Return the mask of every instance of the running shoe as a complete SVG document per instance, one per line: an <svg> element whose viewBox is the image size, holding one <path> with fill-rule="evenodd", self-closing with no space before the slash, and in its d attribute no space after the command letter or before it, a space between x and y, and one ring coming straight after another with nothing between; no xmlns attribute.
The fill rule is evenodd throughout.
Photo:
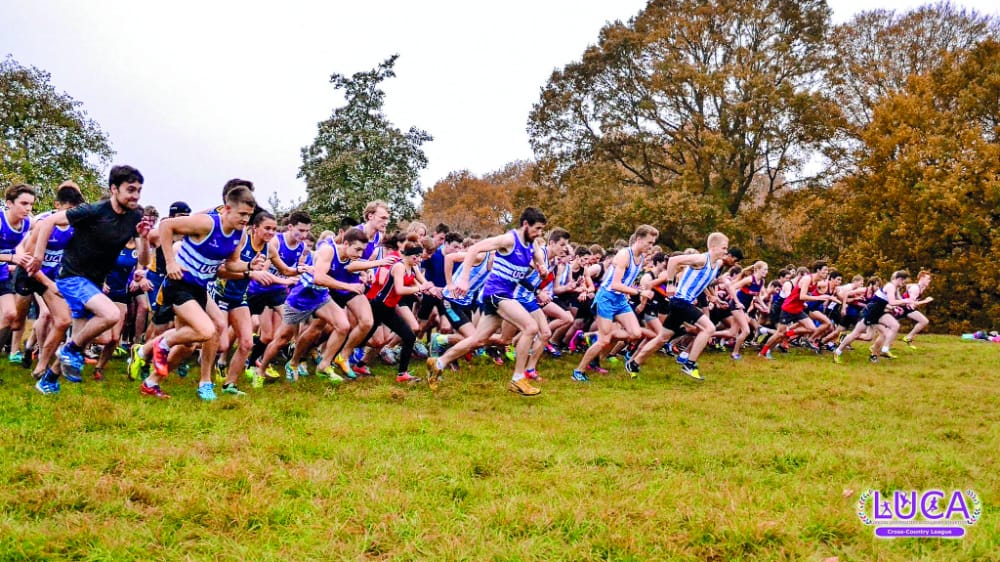
<svg viewBox="0 0 1000 562"><path fill-rule="evenodd" d="M162 349L161 345L163 342L163 335L154 340L152 346L153 350L152 355L153 355L152 360L154 371L158 376L165 377L169 374L169 368L168 361L169 349Z"/></svg>
<svg viewBox="0 0 1000 562"><path fill-rule="evenodd" d="M238 389L236 384L232 383L226 383L222 385L222 391L224 394L228 394L236 396L246 396L246 393Z"/></svg>
<svg viewBox="0 0 1000 562"><path fill-rule="evenodd" d="M704 378L700 375L698 367L696 363L692 361L688 360L682 364L681 369L682 373L698 381L704 381Z"/></svg>
<svg viewBox="0 0 1000 562"><path fill-rule="evenodd" d="M903 338L903 340L907 348L907 349L912 350L914 351L918 349L913 343L913 339L911 338Z"/></svg>
<svg viewBox="0 0 1000 562"><path fill-rule="evenodd" d="M214 383L209 382L199 384L197 391L197 395L201 400L208 401L214 401L217 397L214 391Z"/></svg>
<svg viewBox="0 0 1000 562"><path fill-rule="evenodd" d="M407 371L398 374L396 378L396 383L416 383L422 380L418 377L413 376Z"/></svg>
<svg viewBox="0 0 1000 562"><path fill-rule="evenodd" d="M281 374L277 371L273 365L269 365L265 371L263 375L263 383L269 384L274 383L279 381L283 378Z"/></svg>
<svg viewBox="0 0 1000 562"><path fill-rule="evenodd" d="M9 354L9 362L12 364L20 364L24 358L24 354L19 350Z"/></svg>
<svg viewBox="0 0 1000 562"><path fill-rule="evenodd" d="M873 354L871 354L869 358L869 361L872 363L878 363L879 359L877 355Z"/></svg>
<svg viewBox="0 0 1000 562"><path fill-rule="evenodd" d="M588 366L587 369L596 373L604 375L604 374L608 374L609 371L605 369L601 366L597 360L593 360Z"/></svg>
<svg viewBox="0 0 1000 562"><path fill-rule="evenodd" d="M570 341L569 348L570 353L576 353L578 348L578 341L582 343L582 339L584 332L581 330L577 330L574 334Z"/></svg>
<svg viewBox="0 0 1000 562"><path fill-rule="evenodd" d="M556 346L551 343L547 343L545 346L545 351L549 353L553 358L558 358L562 357L562 353Z"/></svg>
<svg viewBox="0 0 1000 562"><path fill-rule="evenodd" d="M393 349L387 347L383 347L379 352L379 357L385 364L390 365L396 365L398 362L398 357Z"/></svg>
<svg viewBox="0 0 1000 562"><path fill-rule="evenodd" d="M880 356L883 357L890 359L896 359L899 357L890 351L885 351L880 353Z"/></svg>
<svg viewBox="0 0 1000 562"><path fill-rule="evenodd" d="M30 369L33 361L37 356L37 349L23 354L23 357L21 361L21 367L25 369Z"/></svg>
<svg viewBox="0 0 1000 562"><path fill-rule="evenodd" d="M624 363L625 371L629 374L630 378L635 379L637 378L640 371L640 366L630 359Z"/></svg>
<svg viewBox="0 0 1000 562"><path fill-rule="evenodd" d="M773 359L773 356L770 350L766 351L768 352L763 352L758 354L758 356L764 359L771 360Z"/></svg>
<svg viewBox="0 0 1000 562"><path fill-rule="evenodd" d="M291 361L287 361L284 366L285 372L285 377L287 381L294 382L297 378L297 370L292 366Z"/></svg>
<svg viewBox="0 0 1000 562"><path fill-rule="evenodd" d="M115 347L113 351L112 357L115 358L128 357L130 350L130 345L122 343Z"/></svg>
<svg viewBox="0 0 1000 562"><path fill-rule="evenodd" d="M214 373L214 379L217 384L222 384L226 379L225 372L227 368L226 364L222 363L216 362L213 369ZM180 370L178 367L178 375Z"/></svg>
<svg viewBox="0 0 1000 562"><path fill-rule="evenodd" d="M162 391L159 385L150 386L145 382L143 382L140 388L141 394L161 399L169 399L170 395L167 394Z"/></svg>
<svg viewBox="0 0 1000 562"><path fill-rule="evenodd" d="M299 377L307 377L310 375L307 362L301 360L297 368L297 373Z"/></svg>
<svg viewBox="0 0 1000 562"><path fill-rule="evenodd" d="M34 386L40 392L45 395L56 394L60 391L60 385L58 380L50 382L46 380L44 376L38 380Z"/></svg>
<svg viewBox="0 0 1000 562"><path fill-rule="evenodd" d="M146 360L141 355L142 345L134 345L131 351L127 366L127 371L129 379L133 381L138 381L148 376L148 366Z"/></svg>
<svg viewBox="0 0 1000 562"><path fill-rule="evenodd" d="M742 355L739 353L731 353L730 356L731 359L737 361L742 359Z"/></svg>
<svg viewBox="0 0 1000 562"><path fill-rule="evenodd" d="M434 391L438 390L442 372L442 370L437 367L437 358L428 358L426 362L428 370L427 379L428 385L431 390Z"/></svg>
<svg viewBox="0 0 1000 562"><path fill-rule="evenodd" d="M346 362L341 354L339 354L334 358L334 362L338 368L340 368L345 374L347 378L353 380L357 379L357 375L350 365Z"/></svg>
<svg viewBox="0 0 1000 562"><path fill-rule="evenodd" d="M442 334L436 334L431 337L430 355L433 357L439 356L445 352L448 344L448 339L446 335Z"/></svg>
<svg viewBox="0 0 1000 562"><path fill-rule="evenodd" d="M244 375L247 380L251 380L251 382L254 378L256 373L256 369L249 367L247 367L244 372Z"/></svg>
<svg viewBox="0 0 1000 562"><path fill-rule="evenodd" d="M842 362L842 353L840 352L834 351L833 354L834 363L837 364L841 364Z"/></svg>
<svg viewBox="0 0 1000 562"><path fill-rule="evenodd" d="M94 370L93 379L98 382L106 380L103 373L103 369L99 368L95 368Z"/></svg>
<svg viewBox="0 0 1000 562"><path fill-rule="evenodd" d="M508 360L513 361L516 359L516 353L512 345L506 345L504 353Z"/></svg>
<svg viewBox="0 0 1000 562"><path fill-rule="evenodd" d="M526 369L524 373L525 377L531 380L540 380L540 375L538 374L537 369Z"/></svg>
<svg viewBox="0 0 1000 562"><path fill-rule="evenodd" d="M536 396L541 393L541 390L532 386L526 377L516 381L511 380L508 385L508 390L521 395L530 397L532 396Z"/></svg>
<svg viewBox="0 0 1000 562"><path fill-rule="evenodd" d="M589 377L582 371L574 370L571 377L573 381L580 382L590 382Z"/></svg>
<svg viewBox="0 0 1000 562"><path fill-rule="evenodd" d="M427 348L424 343L420 341L415 341L413 349L413 353L417 358L424 359L428 357L429 353Z"/></svg>
<svg viewBox="0 0 1000 562"><path fill-rule="evenodd" d="M85 363L85 359L82 352L73 352L68 349L68 344L64 344L60 349L58 354L62 369L62 374L68 382L78 383L82 382L81 374Z"/></svg>
<svg viewBox="0 0 1000 562"><path fill-rule="evenodd" d="M371 371L364 362L360 362L356 364L352 367L355 374L359 376L373 376Z"/></svg>
<svg viewBox="0 0 1000 562"><path fill-rule="evenodd" d="M257 369L248 369L248 371L253 371L250 373L251 379L251 387L257 389L263 388L264 384L264 378L258 373Z"/></svg>
<svg viewBox="0 0 1000 562"><path fill-rule="evenodd" d="M177 367L177 375L182 378L185 378L190 372L190 364L186 361ZM218 377L218 373L216 376Z"/></svg>
<svg viewBox="0 0 1000 562"><path fill-rule="evenodd" d="M317 375L321 378L328 378L330 383L334 385L337 385L343 382L345 380L337 373L332 365L327 367L321 371L317 371Z"/></svg>

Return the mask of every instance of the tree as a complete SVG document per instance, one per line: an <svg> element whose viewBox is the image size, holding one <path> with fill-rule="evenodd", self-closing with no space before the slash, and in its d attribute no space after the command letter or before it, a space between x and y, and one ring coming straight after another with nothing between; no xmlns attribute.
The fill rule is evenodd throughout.
<svg viewBox="0 0 1000 562"><path fill-rule="evenodd" d="M496 234L507 228L514 219L519 211L513 208L512 197L515 192L531 181L534 166L524 162L514 162L497 171L480 178L466 170L451 173L445 178L436 183L424 197L420 217L431 229L438 223L445 223L454 231L487 235Z"/></svg>
<svg viewBox="0 0 1000 562"><path fill-rule="evenodd" d="M38 205L40 209L51 202L56 187L65 180L74 180L80 185L88 199L95 200L100 196L105 183L101 169L109 164L114 153L105 134L97 123L88 117L80 102L65 93L60 93L50 84L50 74L34 67L24 67L8 55L0 64L0 130L2 137L0 144L0 180L4 183L25 182L36 187L41 195Z"/></svg>
<svg viewBox="0 0 1000 562"><path fill-rule="evenodd" d="M953 331L982 327L1000 328L1000 120L1000 43L989 38L966 52L946 53L936 68L923 74L910 76L900 92L890 94L874 106L870 123L860 132L861 150L857 172L828 194L825 205L813 215L812 230L803 241L833 238L838 263L856 272L888 274L905 266L913 273L924 267L937 273L932 292L937 299L933 314Z"/></svg>
<svg viewBox="0 0 1000 562"><path fill-rule="evenodd" d="M383 113L385 93L379 87L382 81L396 76L393 67L399 55L394 55L369 71L356 73L350 77L334 73L330 80L336 90L344 90L347 104L334 110L330 118L319 123L317 136L313 144L301 150L303 163L297 176L306 180L307 192L306 208L319 224L334 225L345 215L359 217L368 202L378 199L386 201L391 207L395 220L409 219L416 215L415 202L422 192L419 182L419 171L427 166L427 159L420 146L434 138L426 132L413 127L404 133L393 125Z"/></svg>
<svg viewBox="0 0 1000 562"><path fill-rule="evenodd" d="M862 11L849 21L835 27L830 35L831 69L826 75L827 88L844 114L844 127L831 142L827 152L839 173L850 173L856 168L862 131L871 121L876 107L889 96L904 90L911 76L925 74L936 68L945 55L968 51L987 38L1000 38L1000 23L996 18L962 8L957 8L949 2L940 2L903 13L887 10Z"/></svg>
<svg viewBox="0 0 1000 562"><path fill-rule="evenodd" d="M680 190L722 207L733 218L739 213L758 178L765 177L768 196L784 186L786 178L800 172L810 155L835 129L838 112L817 86L827 63L825 56L830 10L824 0L654 0L627 24L615 22L602 29L598 43L585 51L581 60L553 73L529 117L528 132L537 158L555 161L557 178L576 166L599 162L611 164L620 172L620 185L644 186L647 196L667 190Z"/></svg>

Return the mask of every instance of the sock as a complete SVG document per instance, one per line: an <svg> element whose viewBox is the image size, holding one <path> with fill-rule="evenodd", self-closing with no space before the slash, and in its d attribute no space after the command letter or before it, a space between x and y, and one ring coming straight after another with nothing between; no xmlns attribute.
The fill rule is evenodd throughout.
<svg viewBox="0 0 1000 562"><path fill-rule="evenodd" d="M794 338L796 336L796 332L793 330L789 330L785 333L785 337L789 338L790 339Z"/></svg>
<svg viewBox="0 0 1000 562"><path fill-rule="evenodd" d="M764 345L761 350L760 352L762 355L766 355L767 354L769 350L769 346L768 345Z"/></svg>
<svg viewBox="0 0 1000 562"><path fill-rule="evenodd" d="M438 370L443 370L445 366L439 357L435 360L435 365Z"/></svg>
<svg viewBox="0 0 1000 562"><path fill-rule="evenodd" d="M266 349L267 345L266 343L262 342L258 339L254 343L250 354L248 360L251 365L256 363L256 361L260 359Z"/></svg>
<svg viewBox="0 0 1000 562"><path fill-rule="evenodd" d="M75 343L75 341L71 339L66 345L66 349L71 352L78 353L82 353L83 349Z"/></svg>
<svg viewBox="0 0 1000 562"><path fill-rule="evenodd" d="M518 381L525 378L525 377L524 373L515 373L512 378L513 381Z"/></svg>
<svg viewBox="0 0 1000 562"><path fill-rule="evenodd" d="M164 338L161 337L158 344L161 350L169 352L171 346L167 344Z"/></svg>
<svg viewBox="0 0 1000 562"><path fill-rule="evenodd" d="M889 347L887 346L882 346L881 350L883 354L884 353L888 353L889 351Z"/></svg>

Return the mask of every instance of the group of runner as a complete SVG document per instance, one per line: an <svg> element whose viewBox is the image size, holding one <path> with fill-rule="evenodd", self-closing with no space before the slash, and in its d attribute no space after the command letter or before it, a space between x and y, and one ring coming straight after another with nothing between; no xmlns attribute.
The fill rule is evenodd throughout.
<svg viewBox="0 0 1000 562"><path fill-rule="evenodd" d="M107 198L87 204L78 186L68 181L57 188L53 210L31 217L37 192L25 183L7 188L0 224L0 292L0 346L10 341L10 361L30 369L41 394L58 393L61 380L81 383L89 352L97 381L116 354L128 354L128 373L145 396L168 398L161 385L171 372L184 378L197 351L199 367L198 397L215 401L217 383L223 393L240 396L244 375L254 387L284 379L294 381L313 372L335 384L372 374L368 364L377 358L397 366L396 382L410 385L422 379L409 370L414 354L426 359L426 383L437 391L447 369L476 356L514 363L508 390L524 396L537 396L540 358L578 351L583 353L570 378L585 383L608 362L620 361L633 379L652 355L662 352L675 357L683 375L703 381L697 362L705 348L728 349L732 360L741 360L743 348L756 344L763 359L794 344L819 352L829 350L837 364L855 340L871 340L870 361L895 357L891 350L904 317L915 323L904 341L908 346L929 321L917 308L933 300L924 296L932 275L923 270L912 280L906 271L894 272L888 282L857 276L847 282L823 260L807 268L784 268L769 282L766 262L741 267L742 253L719 231L708 235L705 249L666 253L655 244L660 233L651 225L641 225L609 255L599 246L573 245L568 231L548 226L541 210L527 207L507 233L480 239L413 222L402 231L387 233L391 208L379 200L366 206L361 223L346 217L336 231L314 232L309 214L294 211L282 222L255 203L253 182L233 178L222 187L222 205L195 213L185 202L175 202L161 222L155 208L139 206L144 177L130 165L111 169ZM25 331L28 316L37 318Z"/></svg>

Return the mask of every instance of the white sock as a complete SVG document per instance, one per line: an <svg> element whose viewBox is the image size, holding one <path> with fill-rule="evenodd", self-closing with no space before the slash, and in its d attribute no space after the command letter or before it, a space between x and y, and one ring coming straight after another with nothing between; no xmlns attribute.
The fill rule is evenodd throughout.
<svg viewBox="0 0 1000 562"><path fill-rule="evenodd" d="M525 375L522 373L515 373L512 378L513 381L518 381L525 378Z"/></svg>
<svg viewBox="0 0 1000 562"><path fill-rule="evenodd" d="M889 351L889 347L887 346L883 346L881 349L882 353L888 353Z"/></svg>
<svg viewBox="0 0 1000 562"><path fill-rule="evenodd" d="M679 357L682 360L687 360L689 359L689 355L688 352L684 351L686 352L682 352Z"/></svg>

